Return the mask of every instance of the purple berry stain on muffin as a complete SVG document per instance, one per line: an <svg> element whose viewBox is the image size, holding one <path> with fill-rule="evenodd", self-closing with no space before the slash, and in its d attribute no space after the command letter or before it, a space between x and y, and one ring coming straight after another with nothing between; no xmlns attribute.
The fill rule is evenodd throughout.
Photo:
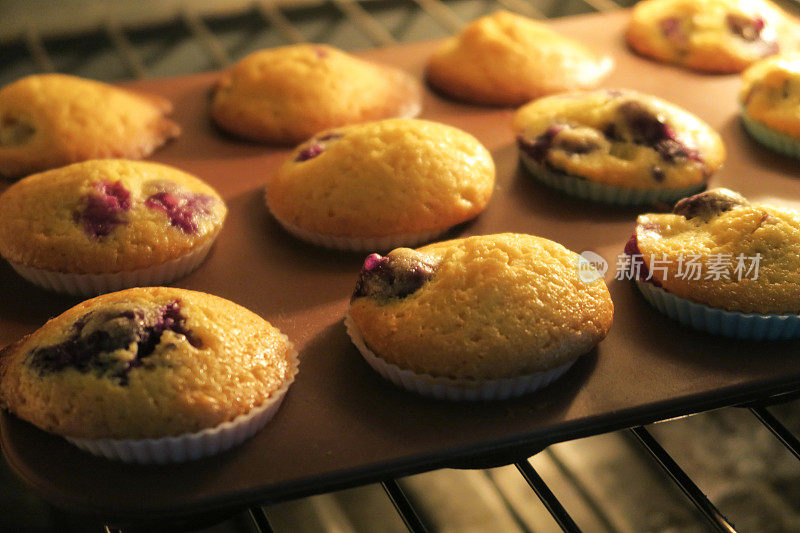
<svg viewBox="0 0 800 533"><path fill-rule="evenodd" d="M196 348L202 348L202 341L187 328L178 301L166 305L149 309L141 308L92 311L78 319L66 339L58 344L34 349L26 356L27 365L41 375L52 374L71 368L83 373L94 372L104 377L119 379L121 385L128 384L128 373L133 369L144 365L147 358L153 354L160 343L164 332L171 331L185 337L189 344ZM133 358L124 356L132 354Z"/></svg>
<svg viewBox="0 0 800 533"><path fill-rule="evenodd" d="M765 20L761 17L752 18L742 14L729 13L726 17L726 23L731 32L745 40L751 42L759 39L765 26Z"/></svg>
<svg viewBox="0 0 800 533"><path fill-rule="evenodd" d="M708 219L714 216L717 216L738 206L743 205L748 205L749 202L739 194L727 189L713 189L683 199L676 203L672 211L675 215L682 215L688 219L695 218L699 218Z"/></svg>
<svg viewBox="0 0 800 533"><path fill-rule="evenodd" d="M539 164L544 164L548 153L552 147L556 136L564 129L565 125L552 125L545 132L531 141L519 136L517 140L519 149Z"/></svg>
<svg viewBox="0 0 800 533"><path fill-rule="evenodd" d="M311 140L309 146L308 146L300 151L295 158L294 162L303 162L314 158L321 154L327 148L326 143L329 141L338 139L342 137L341 133L331 132L319 137L317 137Z"/></svg>
<svg viewBox="0 0 800 533"><path fill-rule="evenodd" d="M675 47L678 49L682 49L688 46L689 42L689 37L684 28L683 20L680 17L674 16L663 18L659 23L660 29L665 38Z"/></svg>
<svg viewBox="0 0 800 533"><path fill-rule="evenodd" d="M146 207L164 212L167 216L171 225L176 227L185 233L190 234L196 233L198 229L197 221L198 217L209 215L217 201L214 197L198 193L162 191L149 196L145 202Z"/></svg>
<svg viewBox="0 0 800 533"><path fill-rule="evenodd" d="M664 119L654 113L638 102L632 100L623 103L616 109L617 116L622 128L613 123L606 126L603 131L606 137L613 141L628 141L653 148L665 162L673 163L680 158L703 163L698 151L687 146L678 139L674 130L668 125ZM627 138L622 131L627 131Z"/></svg>
<svg viewBox="0 0 800 533"><path fill-rule="evenodd" d="M648 282L657 287L662 287L661 283L658 279L654 278L650 275L649 269L643 258L641 251L638 246L638 238L635 230L624 247L624 254L631 258L630 267L637 280ZM656 231L659 229L654 225L642 227L643 230L652 231Z"/></svg>
<svg viewBox="0 0 800 533"><path fill-rule="evenodd" d="M36 131L33 125L26 120L11 116L5 115L0 120L0 146L18 146L26 143L32 138Z"/></svg>
<svg viewBox="0 0 800 533"><path fill-rule="evenodd" d="M82 224L84 231L88 236L99 239L106 236L112 232L116 226L126 223L121 215L131 209L131 196L129 191L119 182L104 181L93 183L94 190L85 196L83 209L74 213L74 222Z"/></svg>
<svg viewBox="0 0 800 533"><path fill-rule="evenodd" d="M433 258L410 249L398 249L385 256L377 254L372 254L366 258L361 270L352 299L363 297L374 297L382 299L399 298L404 298L415 292L431 279L436 271L437 263Z"/></svg>

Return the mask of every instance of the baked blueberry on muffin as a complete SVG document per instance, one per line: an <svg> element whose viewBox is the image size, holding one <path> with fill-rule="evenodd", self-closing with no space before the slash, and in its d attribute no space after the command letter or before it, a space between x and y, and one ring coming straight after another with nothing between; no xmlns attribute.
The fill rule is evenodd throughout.
<svg viewBox="0 0 800 533"><path fill-rule="evenodd" d="M102 83L61 74L30 75L0 89L0 177L14 178L88 159L117 157L137 159L147 156L170 139L179 135L180 127L165 117L173 110L168 101L156 96L138 94Z"/></svg>
<svg viewBox="0 0 800 533"><path fill-rule="evenodd" d="M274 415L298 369L297 355L288 339L265 320L234 303L212 295L180 289L155 287L132 289L100 296L75 306L16 343L0 351L0 405L21 418L46 431L61 435L85 450L111 458L145 463L181 461L218 453L250 437Z"/></svg>
<svg viewBox="0 0 800 533"><path fill-rule="evenodd" d="M470 103L513 106L522 104L540 96L574 89L593 88L612 70L613 62L609 56L596 52L577 42L561 35L541 23L504 11L498 11L491 15L480 18L467 25L459 35L447 39L434 53L427 66L426 75L431 85L448 95Z"/></svg>
<svg viewBox="0 0 800 533"><path fill-rule="evenodd" d="M530 103L518 110L514 118L514 125L522 162L531 173L546 184L578 197L618 204L642 204L657 201L673 201L705 188L707 180L724 163L725 151L721 138L713 129L697 117L675 105L655 97L627 90L598 90L549 96Z"/></svg>
<svg viewBox="0 0 800 533"><path fill-rule="evenodd" d="M30 281L47 289L81 295L97 294L127 287L167 283L192 271L203 261L221 228L227 212L224 202L212 188L196 177L161 164L123 160L91 160L30 176L14 184L0 196L0 254L17 272Z"/></svg>
<svg viewBox="0 0 800 533"><path fill-rule="evenodd" d="M798 25L771 2L760 0L644 0L634 7L626 35L628 43L637 52L648 57L702 71L728 73L741 71L756 60L797 46Z"/></svg>
<svg viewBox="0 0 800 533"><path fill-rule="evenodd" d="M743 124L750 135L758 141L773 150L800 159L800 53L789 56L775 56L758 62L746 70L743 75L743 85L740 95L741 115Z"/></svg>
<svg viewBox="0 0 800 533"><path fill-rule="evenodd" d="M421 110L421 87L410 75L396 68L368 62L326 45L303 44L258 51L244 58L226 72L216 86L211 107L212 118L222 129L246 139L272 143L294 144L305 140L320 131L344 125L395 117L414 117Z"/></svg>
<svg viewBox="0 0 800 533"><path fill-rule="evenodd" d="M474 137L456 128L432 122L413 119L389 119L382 121L350 126L323 132L296 148L266 186L267 205L277 221L291 233L304 240L332 248L369 251L384 250L429 240L455 225L473 218L483 210L492 194L496 170L490 154Z"/></svg>
<svg viewBox="0 0 800 533"><path fill-rule="evenodd" d="M648 301L672 318L702 330L733 337L756 339L792 338L800 335L800 213L790 209L749 202L739 194L726 189L713 189L678 201L671 213L639 215L634 233L626 248L626 254L637 259L632 263L638 276L637 284Z"/></svg>
<svg viewBox="0 0 800 533"><path fill-rule="evenodd" d="M553 241L528 235L510 233L472 237L432 244L416 250L399 247L385 256L374 254L366 259L358 280L345 323L353 341L369 364L386 378L407 389L430 396L453 399L501 399L530 392L553 381L605 337L612 323L613 306L607 287L599 274L588 282L579 275L579 256Z"/></svg>

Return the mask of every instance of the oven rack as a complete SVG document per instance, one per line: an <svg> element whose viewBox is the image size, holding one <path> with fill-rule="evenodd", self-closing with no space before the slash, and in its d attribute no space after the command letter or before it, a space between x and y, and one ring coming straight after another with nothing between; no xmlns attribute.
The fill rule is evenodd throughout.
<svg viewBox="0 0 800 533"><path fill-rule="evenodd" d="M154 74L130 35L156 30L177 31L181 27L206 55L208 68L224 68L236 60L214 30L215 25L228 19L252 15L279 36L284 45L310 40L294 21L308 16L308 10L325 8L336 12L362 36L362 45L385 46L401 42L404 38L381 22L381 17L373 14L392 2L376 0L329 0L325 2L305 2L301 7L288 7L273 0L255 0L232 12L214 11L212 16L189 8L190 2L177 9L175 18L147 28L129 28L117 19L108 16L98 27L67 36L43 34L33 25L27 24L16 37L0 36L0 49L13 57L13 68L0 68L0 75L12 79L20 76L19 72L54 72L64 70L51 51L67 42L86 38L104 41L106 50L115 56L124 72L106 76L106 79L135 78L140 80ZM646 427L638 426L624 431L684 494L686 498L706 520L708 527L714 531L735 532L735 527ZM498 0L481 4L485 13L501 7L535 19L588 11L606 11L620 8L632 3L610 0L581 0L567 12L562 12L558 2L531 2L524 0ZM568 532L580 532L580 528L557 495L548 485L528 458L521 458L513 464L562 530ZM769 410L770 405L791 401L800 395L799 391L770 399L757 405L731 407L746 409L796 458L800 460L800 439ZM438 26L438 32L426 37L442 36L459 31L465 23L458 11L466 2L434 0L407 0L408 7L425 15ZM385 479L380 485L409 532L425 532L431 529L397 479ZM249 529L258 532L273 532L268 508L259 505L248 508L241 517L249 521ZM105 524L102 529L110 533L124 530ZM783 2L797 10L799 2ZM602 505L589 502L593 508ZM513 507L506 502L513 516ZM589 501L592 495L583 494Z"/></svg>

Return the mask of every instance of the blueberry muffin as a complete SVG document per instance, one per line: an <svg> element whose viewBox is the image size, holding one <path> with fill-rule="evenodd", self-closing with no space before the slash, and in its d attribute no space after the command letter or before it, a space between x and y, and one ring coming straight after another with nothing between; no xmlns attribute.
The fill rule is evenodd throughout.
<svg viewBox="0 0 800 533"><path fill-rule="evenodd" d="M640 263L634 269L639 279L638 285L648 299L672 317L706 331L745 338L787 338L800 335L800 217L800 213L790 209L750 202L735 192L725 189L713 189L678 201L671 213L639 215L635 232L626 247L626 253Z"/></svg>
<svg viewBox="0 0 800 533"><path fill-rule="evenodd" d="M775 56L758 62L746 70L743 75L743 85L740 95L741 115L743 124L752 137L771 149L789 156L800 158L800 53L789 56Z"/></svg>
<svg viewBox="0 0 800 533"><path fill-rule="evenodd" d="M61 74L30 75L0 89L0 177L14 178L88 159L117 157L135 159L146 157L170 139L179 135L180 127L165 117L172 111L172 104L160 97L138 94L102 83Z"/></svg>
<svg viewBox="0 0 800 533"><path fill-rule="evenodd" d="M661 61L675 64L702 71L728 73L741 71L755 61L783 50L796 49L798 41L798 25L771 2L759 0L644 0L635 6L626 33L627 41L634 50L641 54Z"/></svg>
<svg viewBox="0 0 800 533"><path fill-rule="evenodd" d="M14 184L0 196L0 253L22 276L47 289L83 295L94 294L132 286L162 284L187 274L202 262L221 228L227 212L224 202L212 188L196 177L168 166L148 162L121 160L91 160L30 176Z"/></svg>
<svg viewBox="0 0 800 533"><path fill-rule="evenodd" d="M448 95L469 103L510 106L520 105L540 96L569 90L595 87L609 72L614 64L611 58L563 36L541 23L504 11L498 11L491 15L480 18L467 25L459 35L449 38L434 52L427 65L426 76L432 86Z"/></svg>
<svg viewBox="0 0 800 533"><path fill-rule="evenodd" d="M612 323L613 305L608 291L600 275L588 280L579 275L580 256L554 242L535 236L511 233L471 237L432 244L417 250L398 248L384 257L374 254L365 261L352 298L346 323L351 338L369 363L386 378L406 388L426 395L454 399L499 399L526 393L545 385L562 374L579 358L604 338Z"/></svg>
<svg viewBox="0 0 800 533"><path fill-rule="evenodd" d="M410 75L396 68L368 62L326 45L303 44L258 51L244 58L226 72L216 86L211 107L212 118L219 127L242 138L269 143L296 144L323 130L344 125L395 117L414 117L421 110L421 87Z"/></svg>
<svg viewBox="0 0 800 533"><path fill-rule="evenodd" d="M455 225L473 218L485 208L492 194L495 177L495 168L490 154L474 137L453 127L417 119L390 119L345 127L321 133L295 150L268 183L266 190L267 205L278 222L290 232L302 239L331 248L371 251L384 250L429 240Z"/></svg>
<svg viewBox="0 0 800 533"><path fill-rule="evenodd" d="M598 91L568 93L546 97L523 106L514 116L514 126L522 162L532 174L549 185L578 197L618 204L639 204L657 201L673 201L704 188L708 179L724 162L725 150L720 136L699 118L677 106L656 97L627 90L596 90Z"/></svg>
<svg viewBox="0 0 800 533"><path fill-rule="evenodd" d="M268 322L244 308L216 296L179 288L137 288L104 295L84 302L53 318L38 330L0 351L0 406L45 431L61 435L85 449L114 458L144 462L183 460L218 452L251 436L274 414L298 369L297 355L288 339ZM150 440L145 457L135 457L136 450Z"/></svg>

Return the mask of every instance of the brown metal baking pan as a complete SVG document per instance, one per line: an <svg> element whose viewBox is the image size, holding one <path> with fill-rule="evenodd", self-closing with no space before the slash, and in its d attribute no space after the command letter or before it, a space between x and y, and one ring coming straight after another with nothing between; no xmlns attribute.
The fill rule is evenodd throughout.
<svg viewBox="0 0 800 533"><path fill-rule="evenodd" d="M371 370L348 340L342 320L364 255L329 251L301 243L280 229L264 207L262 187L288 152L232 139L212 127L207 114L209 89L218 74L210 74L137 82L130 86L170 98L184 134L152 158L196 174L216 187L231 208L229 218L208 261L177 286L213 293L237 302L273 322L295 342L301 353L300 373L275 419L253 439L222 455L186 464L157 467L127 465L95 457L6 413L0 419L2 449L14 472L46 499L57 506L119 522L174 517L296 497L440 467L530 454L548 444L727 405L759 399L800 388L800 360L795 343L733 341L697 332L671 321L648 306L630 281L613 281L615 258L631 233L637 211L587 203L550 190L525 176L518 166L509 110L461 105L427 91L422 116L470 131L492 151L499 172L495 194L486 211L474 222L456 228L447 237L510 231L535 234L560 242L574 251L595 250L611 262L607 278L616 309L613 328L606 339L561 379L544 390L510 401L468 404L429 400L395 388ZM635 88L680 104L702 117L723 134L729 153L727 164L710 182L737 190L751 199L800 202L799 163L774 155L747 139L737 119L738 76L698 75L637 57L626 48L622 34L628 11L557 20L551 26L616 57L616 69L604 86ZM4 263L0 266L0 345L14 341L78 301L44 292L28 285ZM401 67L419 76L435 43L418 43L365 52L363 56Z"/></svg>

